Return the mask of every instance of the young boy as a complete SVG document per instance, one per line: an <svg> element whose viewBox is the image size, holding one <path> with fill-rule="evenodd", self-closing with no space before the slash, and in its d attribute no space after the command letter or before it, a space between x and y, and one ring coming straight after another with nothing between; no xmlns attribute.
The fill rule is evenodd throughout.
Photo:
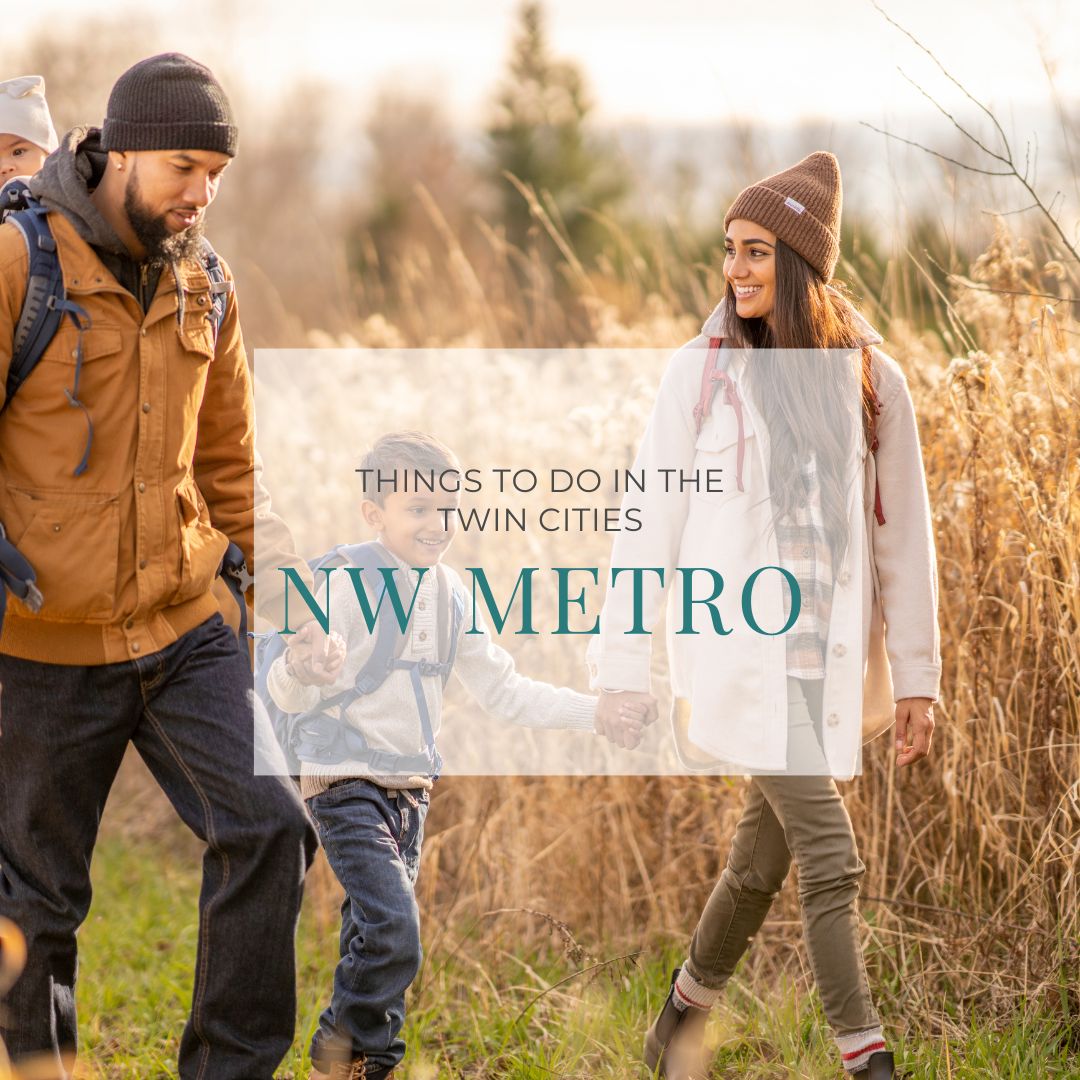
<svg viewBox="0 0 1080 1080"><path fill-rule="evenodd" d="M0 83L0 186L14 177L30 177L40 169L46 157L58 147L58 141L45 97L43 77L32 75L10 79Z"/></svg>
<svg viewBox="0 0 1080 1080"><path fill-rule="evenodd" d="M405 992L419 970L421 951L418 910L414 894L424 823L433 781L430 769L384 775L363 761L322 768L302 762L301 789L317 824L328 859L346 894L332 1000L322 1015L312 1043L313 1080L388 1080L404 1056ZM414 431L383 436L363 459L362 468L372 470L361 509L366 523L376 531L387 562L399 569L393 576L405 609L417 591L400 659L438 661L440 587L462 587L458 574L446 567L442 584L437 569L455 533L455 515L438 512L457 503L457 494L376 490L374 478L460 470L455 455L437 439ZM360 611L349 575L339 571L329 576L331 627L344 633L313 641L313 624L294 637L288 651L274 662L268 674L268 688L277 706L290 713L305 712L350 687L372 652L373 640ZM478 634L459 633L453 670L485 712L531 727L594 730L595 698L517 675L511 655L496 644L477 613ZM362 732L368 747L385 752L385 761L415 762L439 728L443 686L440 675L423 676L423 705L408 670L394 670L375 691L346 706L346 722ZM622 718L635 731L644 719L644 708L627 706ZM334 671L338 676L328 685L305 685ZM428 711L428 732L419 715L423 706ZM393 617L388 599L380 617Z"/></svg>

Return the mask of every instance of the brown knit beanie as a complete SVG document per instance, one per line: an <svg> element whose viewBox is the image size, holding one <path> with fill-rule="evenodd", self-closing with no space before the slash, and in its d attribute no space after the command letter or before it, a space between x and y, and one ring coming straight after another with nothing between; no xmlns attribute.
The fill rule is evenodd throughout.
<svg viewBox="0 0 1080 1080"><path fill-rule="evenodd" d="M830 152L814 152L796 165L747 187L738 195L724 219L725 230L733 219L749 220L767 228L814 267L826 283L831 280L839 255L839 240L842 193L840 170L836 157Z"/></svg>

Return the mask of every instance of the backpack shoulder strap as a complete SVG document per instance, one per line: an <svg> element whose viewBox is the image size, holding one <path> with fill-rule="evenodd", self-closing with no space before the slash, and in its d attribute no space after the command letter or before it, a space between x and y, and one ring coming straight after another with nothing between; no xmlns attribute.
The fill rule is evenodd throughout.
<svg viewBox="0 0 1080 1080"><path fill-rule="evenodd" d="M403 650L406 638L395 617L379 618L372 653L357 675L353 685L358 693L369 694L378 689L389 675L393 662ZM370 542L341 549L348 554L347 565L359 568L363 571L377 571L372 579L377 579L380 592L384 588L378 571L384 568L393 568L393 564L383 556L380 544Z"/></svg>
<svg viewBox="0 0 1080 1080"><path fill-rule="evenodd" d="M211 307L210 318L213 328L215 346L226 315L229 295L234 291L234 283L226 277L219 257L208 239L203 236L201 258L206 272L211 284Z"/></svg>
<svg viewBox="0 0 1080 1080"><path fill-rule="evenodd" d="M61 302L65 299L63 279L55 241L47 219L48 212L30 196L24 182L14 181L4 187L4 221L13 224L21 233L27 248L28 262L27 286L19 318L12 338L12 356L6 382L7 404L34 368L59 328L64 312Z"/></svg>
<svg viewBox="0 0 1080 1080"><path fill-rule="evenodd" d="M444 686L452 671L460 638L461 627L464 620L466 598L463 592L454 585L444 565L439 562L436 569L438 577L439 599L438 622L439 644L439 662L443 669L443 678Z"/></svg>
<svg viewBox="0 0 1080 1080"><path fill-rule="evenodd" d="M6 381L6 397L0 412L7 408L16 393L33 371L56 334L65 315L71 319L77 331L76 363L71 386L65 390L69 405L81 409L87 424L87 436L81 460L74 470L74 476L81 476L87 468L93 437L93 424L85 405L78 397L83 358L83 333L90 327L91 319L85 309L67 298L55 239L48 221L48 210L30 195L25 182L18 180L5 185L3 192L3 221L12 223L22 234L28 253L28 272L26 293L12 340L12 354Z"/></svg>
<svg viewBox="0 0 1080 1080"><path fill-rule="evenodd" d="M881 408L881 404L876 392L873 376L873 350L871 345L863 345L862 350L863 365L864 413L866 421L866 438L870 453L876 456L879 445L878 432L878 418ZM886 524L880 493L880 486L875 466L875 500L874 511L878 526Z"/></svg>
<svg viewBox="0 0 1080 1080"><path fill-rule="evenodd" d="M719 354L722 347L723 338L713 336L709 341L709 345L702 371L701 387L698 402L693 411L697 433L700 433L705 420L708 416L717 390L717 381L712 377L719 360Z"/></svg>

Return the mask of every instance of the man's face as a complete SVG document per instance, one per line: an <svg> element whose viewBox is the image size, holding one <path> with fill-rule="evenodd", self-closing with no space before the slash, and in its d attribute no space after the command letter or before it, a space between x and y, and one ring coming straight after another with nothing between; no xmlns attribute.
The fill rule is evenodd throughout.
<svg viewBox="0 0 1080 1080"><path fill-rule="evenodd" d="M179 258L196 253L203 230L205 210L216 196L221 177L231 158L220 152L194 150L125 152L122 157L129 167L124 197L124 209L132 229L150 258Z"/></svg>
<svg viewBox="0 0 1080 1080"><path fill-rule="evenodd" d="M43 149L19 136L10 134L0 134L0 185L15 176L31 176L40 169L47 155Z"/></svg>
<svg viewBox="0 0 1080 1080"><path fill-rule="evenodd" d="M457 530L456 508L460 505L460 493L413 493L394 491L384 495L382 507L370 499L362 502L362 511L367 522L379 532L380 538L389 550L412 567L433 566L439 562L449 547Z"/></svg>

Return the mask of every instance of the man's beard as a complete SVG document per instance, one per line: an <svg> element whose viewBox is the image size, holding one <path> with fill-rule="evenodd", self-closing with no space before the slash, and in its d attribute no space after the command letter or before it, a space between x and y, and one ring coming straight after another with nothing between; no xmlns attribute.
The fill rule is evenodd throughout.
<svg viewBox="0 0 1080 1080"><path fill-rule="evenodd" d="M133 231L146 253L145 258L152 263L170 263L186 258L196 257L201 253L204 230L204 221L201 214L194 224L177 233L170 232L166 222L166 215L155 215L142 201L136 173L132 172L125 190L124 201L124 210Z"/></svg>

